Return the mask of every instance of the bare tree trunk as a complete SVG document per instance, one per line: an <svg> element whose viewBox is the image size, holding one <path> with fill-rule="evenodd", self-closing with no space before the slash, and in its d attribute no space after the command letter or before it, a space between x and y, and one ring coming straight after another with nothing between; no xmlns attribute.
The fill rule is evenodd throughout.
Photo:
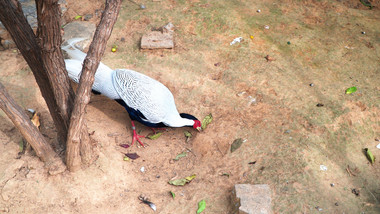
<svg viewBox="0 0 380 214"><path fill-rule="evenodd" d="M86 58L85 58L77 94L73 111L71 116L70 125L68 136L66 158L66 162L67 166L70 171L75 171L79 169L81 161L80 147L85 149L86 145L80 145L81 132L83 123L84 116L87 104L89 103L91 90L94 80L94 76L99 64L101 57L105 53L106 43L110 36L120 10L122 0L107 0L104 12L103 12L101 20L97 28Z"/></svg>
<svg viewBox="0 0 380 214"><path fill-rule="evenodd" d="M43 62L40 48L36 41L34 33L23 14L20 6L15 4L16 0L0 0L0 20L11 35L13 40L31 69L35 77L37 83L46 102L56 127L59 136L65 136L68 132L68 127L63 123L64 119L54 95L52 83L50 82L45 68Z"/></svg>
<svg viewBox="0 0 380 214"><path fill-rule="evenodd" d="M30 145L31 145L39 158L46 164L49 169L49 174L57 174L63 172L66 168L62 161L56 154L50 145L45 140L45 139L35 126L33 124L28 117L21 107L17 105L13 99L7 92L2 84L0 82L0 107L12 121L17 128Z"/></svg>
<svg viewBox="0 0 380 214"><path fill-rule="evenodd" d="M37 34L41 51L42 59L50 81L52 84L54 96L56 99L60 114L63 118L62 122L67 130L69 126L70 117L74 102L74 92L70 84L68 75L65 68L64 59L61 50L61 45L62 41L60 19L61 21L61 11L58 4L58 0L36 0L38 24ZM61 137L63 142L66 143L67 137L67 133Z"/></svg>

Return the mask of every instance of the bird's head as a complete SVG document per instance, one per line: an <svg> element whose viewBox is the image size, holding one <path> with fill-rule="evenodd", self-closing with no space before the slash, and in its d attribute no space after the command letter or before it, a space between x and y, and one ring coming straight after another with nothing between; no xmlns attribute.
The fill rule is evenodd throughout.
<svg viewBox="0 0 380 214"><path fill-rule="evenodd" d="M201 131L202 130L201 126L201 122L195 117L192 115L184 113L182 113L179 115L183 118L189 119L194 121L193 128L199 130L197 131Z"/></svg>
<svg viewBox="0 0 380 214"><path fill-rule="evenodd" d="M201 122L198 120L194 120L194 123L193 128L198 129L196 130L201 131L202 130L201 126Z"/></svg>

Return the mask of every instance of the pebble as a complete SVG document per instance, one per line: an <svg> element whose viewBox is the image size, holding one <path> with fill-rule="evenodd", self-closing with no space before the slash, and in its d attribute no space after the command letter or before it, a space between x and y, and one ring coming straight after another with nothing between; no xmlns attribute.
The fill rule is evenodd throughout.
<svg viewBox="0 0 380 214"><path fill-rule="evenodd" d="M146 9L145 5L141 4L140 7L140 9L143 9L141 10Z"/></svg>
<svg viewBox="0 0 380 214"><path fill-rule="evenodd" d="M367 33L363 31L361 33L364 35Z"/></svg>
<svg viewBox="0 0 380 214"><path fill-rule="evenodd" d="M336 185L333 183L331 183L330 186L333 187Z"/></svg>
<svg viewBox="0 0 380 214"><path fill-rule="evenodd" d="M260 13L262 11L259 9L258 8L257 13Z"/></svg>
<svg viewBox="0 0 380 214"><path fill-rule="evenodd" d="M89 21L92 17L93 19L93 15L91 14L87 14L84 16L84 20L87 21Z"/></svg>
<svg viewBox="0 0 380 214"><path fill-rule="evenodd" d="M140 170L143 174L145 171L145 167L144 166L140 168Z"/></svg>
<svg viewBox="0 0 380 214"><path fill-rule="evenodd" d="M315 85L312 83L310 83L309 86L312 87Z"/></svg>

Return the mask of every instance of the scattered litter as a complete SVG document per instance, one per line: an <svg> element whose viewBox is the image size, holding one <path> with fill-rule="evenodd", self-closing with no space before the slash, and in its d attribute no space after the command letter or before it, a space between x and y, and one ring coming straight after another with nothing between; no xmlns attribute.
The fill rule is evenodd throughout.
<svg viewBox="0 0 380 214"><path fill-rule="evenodd" d="M192 176L189 176L182 179L170 180L168 183L172 185L178 186L182 186L186 184L191 182L196 176L194 173Z"/></svg>
<svg viewBox="0 0 380 214"><path fill-rule="evenodd" d="M190 140L192 136L192 134L188 131L184 131L184 134L186 138L186 142L187 144Z"/></svg>
<svg viewBox="0 0 380 214"><path fill-rule="evenodd" d="M138 153L127 153L124 155L133 160L139 158L140 156L136 154Z"/></svg>
<svg viewBox="0 0 380 214"><path fill-rule="evenodd" d="M141 11L142 10L146 9L145 5L141 4L140 7Z"/></svg>
<svg viewBox="0 0 380 214"><path fill-rule="evenodd" d="M346 49L355 49L353 47L345 46Z"/></svg>
<svg viewBox="0 0 380 214"><path fill-rule="evenodd" d="M170 193L173 199L175 199L175 195L176 196L174 192L170 191Z"/></svg>
<svg viewBox="0 0 380 214"><path fill-rule="evenodd" d="M36 111L33 109L27 109L30 113L34 114Z"/></svg>
<svg viewBox="0 0 380 214"><path fill-rule="evenodd" d="M129 148L131 146L128 144L121 144L118 146L125 148Z"/></svg>
<svg viewBox="0 0 380 214"><path fill-rule="evenodd" d="M344 93L349 94L356 92L357 90L357 88L355 87L351 87L345 90L347 91Z"/></svg>
<svg viewBox="0 0 380 214"><path fill-rule="evenodd" d="M140 170L143 174L145 171L145 167L144 166L140 168Z"/></svg>
<svg viewBox="0 0 380 214"><path fill-rule="evenodd" d="M122 135L119 133L108 133L107 136L110 137L116 137Z"/></svg>
<svg viewBox="0 0 380 214"><path fill-rule="evenodd" d="M320 170L325 171L327 171L328 167L327 169L327 166L323 165L320 165Z"/></svg>
<svg viewBox="0 0 380 214"><path fill-rule="evenodd" d="M117 50L117 45L113 45L111 49L112 52L116 52Z"/></svg>
<svg viewBox="0 0 380 214"><path fill-rule="evenodd" d="M238 149L243 143L247 141L245 138L244 140L241 138L237 138L239 139L235 139L233 143L231 145L231 150L230 148L231 153Z"/></svg>
<svg viewBox="0 0 380 214"><path fill-rule="evenodd" d="M246 97L248 98L249 102L248 101L248 106L252 104L256 103L256 98L255 98L251 96Z"/></svg>
<svg viewBox="0 0 380 214"><path fill-rule="evenodd" d="M252 161L254 162L249 162L248 164L252 165L256 164L257 161Z"/></svg>
<svg viewBox="0 0 380 214"><path fill-rule="evenodd" d="M179 154L172 160L178 161L179 159L187 156L187 152L183 152Z"/></svg>
<svg viewBox="0 0 380 214"><path fill-rule="evenodd" d="M24 150L24 140L20 140L19 145L19 152L23 152Z"/></svg>
<svg viewBox="0 0 380 214"><path fill-rule="evenodd" d="M371 8L375 6L372 6L370 1L368 0L360 0L360 2L365 6L370 8L368 9L373 9Z"/></svg>
<svg viewBox="0 0 380 214"><path fill-rule="evenodd" d="M222 173L218 174L221 176L225 176L229 178L230 174L228 173Z"/></svg>
<svg viewBox="0 0 380 214"><path fill-rule="evenodd" d="M354 189L356 188L352 189L352 193L356 195L354 196L358 196L356 197L360 196L360 190L358 189Z"/></svg>
<svg viewBox="0 0 380 214"><path fill-rule="evenodd" d="M316 207L315 207L318 211L322 211L323 209L318 206Z"/></svg>
<svg viewBox="0 0 380 214"><path fill-rule="evenodd" d="M310 83L309 86L312 87L315 85L312 83Z"/></svg>
<svg viewBox="0 0 380 214"><path fill-rule="evenodd" d="M355 176L360 173L360 170L356 167L353 169L351 169L349 165L348 165L346 169L346 170L350 177L351 175L354 176Z"/></svg>
<svg viewBox="0 0 380 214"><path fill-rule="evenodd" d="M162 132L158 132L160 133L155 133L157 134L147 136L147 138L152 139L150 140L154 140L158 138L162 135Z"/></svg>
<svg viewBox="0 0 380 214"><path fill-rule="evenodd" d="M372 165L375 161L375 158L371 152L368 148L365 148L364 151L368 160L369 160Z"/></svg>
<svg viewBox="0 0 380 214"><path fill-rule="evenodd" d="M319 107L323 107L325 105L321 103L319 103L315 106Z"/></svg>
<svg viewBox="0 0 380 214"><path fill-rule="evenodd" d="M270 27L267 25L265 25L264 28L268 30Z"/></svg>
<svg viewBox="0 0 380 214"><path fill-rule="evenodd" d="M380 149L380 145L379 143L376 147L379 149Z"/></svg>
<svg viewBox="0 0 380 214"><path fill-rule="evenodd" d="M264 58L268 61L266 62L270 62L276 60L274 58L269 56L270 55L266 55Z"/></svg>
<svg viewBox="0 0 380 214"><path fill-rule="evenodd" d="M208 125L212 122L213 118L212 114L211 113L205 117L202 121L201 127L203 131L204 130L205 130Z"/></svg>
<svg viewBox="0 0 380 214"><path fill-rule="evenodd" d="M232 45L236 43L241 43L239 42L243 41L243 37L238 37L234 39L234 40L229 44Z"/></svg>
<svg viewBox="0 0 380 214"><path fill-rule="evenodd" d="M206 203L205 200L201 200L198 204L198 208L197 213L198 214L204 211L206 207Z"/></svg>
<svg viewBox="0 0 380 214"><path fill-rule="evenodd" d="M156 211L156 205L153 203L149 201L149 199L141 195L137 198L141 201L141 202L148 205L152 210Z"/></svg>
<svg viewBox="0 0 380 214"><path fill-rule="evenodd" d="M333 183L331 183L330 186L333 187L336 185Z"/></svg>
<svg viewBox="0 0 380 214"><path fill-rule="evenodd" d="M236 95L240 97L244 95L245 94L247 93L244 91L242 92L240 92Z"/></svg>
<svg viewBox="0 0 380 214"><path fill-rule="evenodd" d="M259 9L255 12L260 13L262 11Z"/></svg>
<svg viewBox="0 0 380 214"><path fill-rule="evenodd" d="M31 118L31 122L37 127L38 130L40 126L40 122L39 117L37 112L36 111L33 115L32 120Z"/></svg>

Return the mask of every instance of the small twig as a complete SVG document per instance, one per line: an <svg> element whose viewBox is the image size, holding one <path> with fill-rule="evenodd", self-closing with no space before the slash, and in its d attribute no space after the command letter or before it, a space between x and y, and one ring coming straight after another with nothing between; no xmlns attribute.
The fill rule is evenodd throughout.
<svg viewBox="0 0 380 214"><path fill-rule="evenodd" d="M349 176L352 176L352 174L349 169L349 167L347 167L346 170L348 172Z"/></svg>
<svg viewBox="0 0 380 214"><path fill-rule="evenodd" d="M196 158L197 156L196 155L191 149L187 148L185 149L192 153Z"/></svg>
<svg viewBox="0 0 380 214"><path fill-rule="evenodd" d="M378 204L379 202L375 196L371 191L364 187L373 197L376 201Z"/></svg>

